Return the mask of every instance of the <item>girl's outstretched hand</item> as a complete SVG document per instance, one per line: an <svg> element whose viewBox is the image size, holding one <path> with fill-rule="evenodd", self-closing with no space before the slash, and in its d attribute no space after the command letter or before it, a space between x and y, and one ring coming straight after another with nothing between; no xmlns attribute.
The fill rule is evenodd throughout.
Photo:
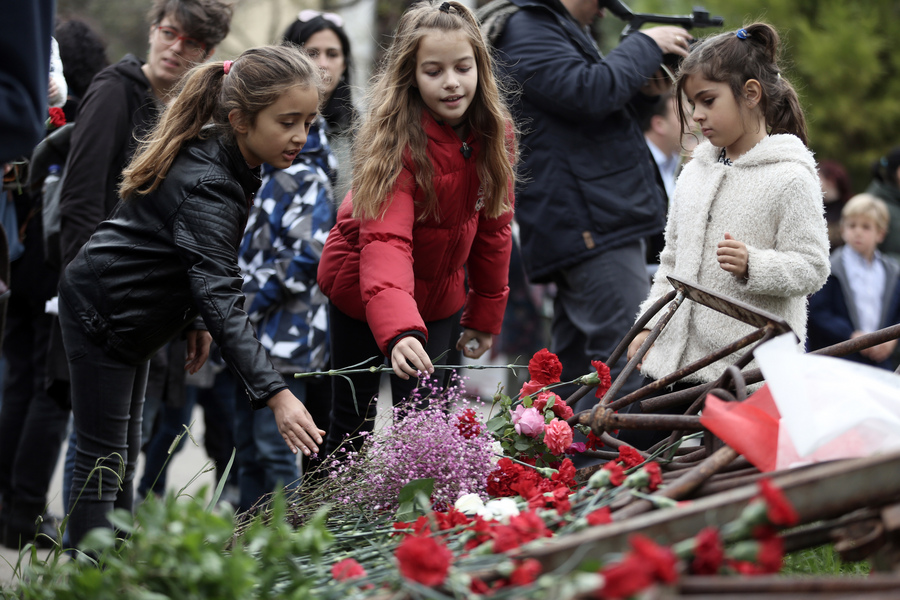
<svg viewBox="0 0 900 600"><path fill-rule="evenodd" d="M492 347L492 342L493 338L492 334L475 330L466 327L461 334L459 339L456 345L456 349L463 352L465 357L475 359L480 358L484 353Z"/></svg>
<svg viewBox="0 0 900 600"><path fill-rule="evenodd" d="M288 446L295 455L300 450L307 456L313 453L318 453L324 431L318 428L305 407L288 389L284 389L268 400L267 404L274 414L279 431Z"/></svg>
<svg viewBox="0 0 900 600"><path fill-rule="evenodd" d="M721 268L730 273L740 278L747 278L748 274L748 266L749 254L745 244L734 239L729 233L725 233L725 237L724 241L719 242L717 249L717 260Z"/></svg>
<svg viewBox="0 0 900 600"><path fill-rule="evenodd" d="M434 369L433 365L419 338L415 336L407 336L398 341L394 346L391 352L391 362L393 370L398 377L405 380L411 376L415 376L419 372L433 373Z"/></svg>
<svg viewBox="0 0 900 600"><path fill-rule="evenodd" d="M208 358L212 338L208 331L202 330L191 330L186 333L187 347L186 361L184 369L191 374L195 374L205 363Z"/></svg>

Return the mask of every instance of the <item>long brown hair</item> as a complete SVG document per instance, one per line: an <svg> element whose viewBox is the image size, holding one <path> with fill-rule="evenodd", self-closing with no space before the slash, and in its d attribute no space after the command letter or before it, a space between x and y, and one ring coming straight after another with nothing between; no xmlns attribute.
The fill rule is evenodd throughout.
<svg viewBox="0 0 900 600"><path fill-rule="evenodd" d="M678 113L684 129L689 131L688 112L684 109L683 86L687 76L696 74L710 81L728 84L736 100L740 101L743 96L743 86L750 79L758 80L762 89L760 104L770 134L789 133L795 135L807 144L807 132L805 119L796 90L784 76L778 64L780 39L776 30L766 23L754 23L736 31L722 33L707 38L698 43L682 63L676 81Z"/></svg>
<svg viewBox="0 0 900 600"><path fill-rule="evenodd" d="M478 76L478 83L472 103L466 113L471 130L480 138L481 147L476 166L484 194L485 214L489 217L496 217L513 208L508 185L516 180L517 145L515 127L498 85L491 55L474 15L466 6L451 0L443 12L436 3L424 2L412 6L401 17L394 39L386 54L382 69L370 88L367 114L354 145L353 213L356 218L375 218L383 213L402 168L404 155L408 150L415 169L416 184L425 196L420 220L430 216L440 218L433 182L433 166L426 153L427 137L421 121L425 105L415 84L416 57L420 40L432 31L463 31L472 47Z"/></svg>
<svg viewBox="0 0 900 600"><path fill-rule="evenodd" d="M259 112L276 101L285 90L294 86L317 89L321 101L322 89L320 71L306 54L295 48L286 46L266 46L247 50L234 61L226 75L223 62L211 62L194 67L185 77L182 89L154 129L142 143L129 165L123 172L123 180L119 188L120 196L125 200L134 194L145 195L156 189L165 178L182 146L188 141L201 136L201 131L211 120L219 136L233 136L233 131L228 117L231 110L238 110L245 123L254 124Z"/></svg>

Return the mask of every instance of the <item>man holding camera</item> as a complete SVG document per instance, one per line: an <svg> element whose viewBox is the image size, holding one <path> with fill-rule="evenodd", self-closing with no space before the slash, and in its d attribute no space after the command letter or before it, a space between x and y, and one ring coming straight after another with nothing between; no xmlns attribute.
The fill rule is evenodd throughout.
<svg viewBox="0 0 900 600"><path fill-rule="evenodd" d="M652 102L671 85L660 73L664 53L686 56L691 35L684 29L671 26L654 27L630 35L606 57L602 56L588 28L603 13L604 0L511 0L499 28L487 21L483 24L499 53L499 62L522 91L513 97L515 114L522 129L522 185L516 190L518 222L521 228L522 253L527 273L532 282L553 282L556 286L551 346L564 365L563 382L592 371L590 360L606 360L633 324L639 306L649 293L643 239L664 229L667 202L656 183L654 166L639 123L638 105ZM596 399L591 393L576 406L576 412L590 408ZM641 379L636 373L624 390L637 389ZM624 357L617 365L610 365L614 379L625 365Z"/></svg>

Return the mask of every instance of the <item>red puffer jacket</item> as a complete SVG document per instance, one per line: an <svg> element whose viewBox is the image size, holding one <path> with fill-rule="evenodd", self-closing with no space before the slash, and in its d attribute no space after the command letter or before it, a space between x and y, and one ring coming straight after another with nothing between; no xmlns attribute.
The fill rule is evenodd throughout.
<svg viewBox="0 0 900 600"><path fill-rule="evenodd" d="M318 271L319 286L337 308L349 316L368 323L381 350L387 355L391 343L403 333L418 331L427 336L425 322L448 318L465 305L462 320L463 327L495 334L499 333L508 296L508 275L511 245L511 210L498 218L487 218L482 215L479 197L480 185L475 163L481 146L473 135L467 142L473 151L467 159L461 151L463 145L450 126L438 124L427 111L423 120L428 138L428 154L433 161L435 176L434 185L442 218L419 220L422 192L416 188L414 175L407 165L398 177L394 197L382 219L360 220L352 217L352 191L344 200L324 248ZM468 275L468 294L466 290L466 271Z"/></svg>

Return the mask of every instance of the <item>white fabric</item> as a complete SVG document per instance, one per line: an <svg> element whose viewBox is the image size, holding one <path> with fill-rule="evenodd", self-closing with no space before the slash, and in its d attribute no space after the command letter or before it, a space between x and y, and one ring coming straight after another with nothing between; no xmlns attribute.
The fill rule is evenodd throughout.
<svg viewBox="0 0 900 600"><path fill-rule="evenodd" d="M672 274L784 318L804 344L806 335L807 296L823 286L830 271L829 248L820 183L812 154L796 136L784 135L768 136L729 166L716 162L720 151L706 140L695 149L694 157L680 173L666 228L664 248L648 299L642 304L639 315L672 288L666 277ZM751 332L754 327L688 300L677 311L643 361L642 373L656 379L703 357ZM718 266L716 249L726 232L747 245L749 256L749 272L746 281L732 275ZM734 354L687 377L689 381L714 381L738 357ZM647 325L651 328L663 311Z"/></svg>
<svg viewBox="0 0 900 600"><path fill-rule="evenodd" d="M848 278L849 286L853 295L859 321L860 330L866 334L880 329L884 291L886 283L886 271L879 252L870 263L848 245L842 254L843 264Z"/></svg>
<svg viewBox="0 0 900 600"><path fill-rule="evenodd" d="M648 147L657 165L665 190L668 200L673 199L676 181L676 176L680 161L680 157L678 154L668 155L660 149L650 140L645 138Z"/></svg>
<svg viewBox="0 0 900 600"><path fill-rule="evenodd" d="M51 38L51 58L49 72L49 76L56 83L58 91L55 97L48 98L49 106L58 108L63 106L67 99L68 89L63 70L63 66L59 52L58 44L55 38Z"/></svg>

